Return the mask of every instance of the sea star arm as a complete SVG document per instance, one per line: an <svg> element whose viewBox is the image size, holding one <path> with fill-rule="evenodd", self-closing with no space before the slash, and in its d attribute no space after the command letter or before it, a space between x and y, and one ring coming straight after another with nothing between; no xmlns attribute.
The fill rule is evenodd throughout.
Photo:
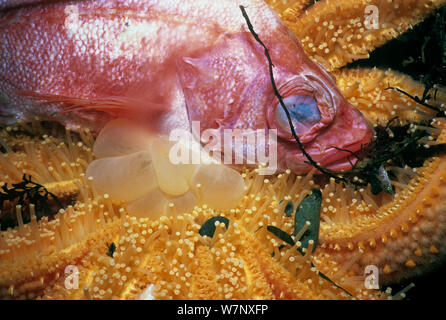
<svg viewBox="0 0 446 320"><path fill-rule="evenodd" d="M435 10L445 4L446 0L397 0L393 1L379 0L373 2L373 7L369 7L372 3L366 0L352 0L334 1L322 0L309 7L304 14L285 14L286 10L284 7L278 7L279 13L287 26L301 41L307 54L315 60L321 63L330 71L338 69L352 61L369 57L371 51L405 32L420 22ZM377 25L373 25L376 19Z"/></svg>
<svg viewBox="0 0 446 320"><path fill-rule="evenodd" d="M377 212L356 217L349 222L343 222L323 223L320 241L320 250L316 252L317 259L323 266L329 255L329 260L335 260L349 272L358 275L363 275L366 266L371 265L378 267L381 276L380 283L385 284L394 283L420 274L434 267L441 261L446 252L445 242L446 228L445 188L446 180L446 160L444 156L427 160L425 165L403 191L398 194L393 201L381 207ZM438 141L445 141L446 135L444 129Z"/></svg>
<svg viewBox="0 0 446 320"><path fill-rule="evenodd" d="M350 69L343 69L332 73L337 79L338 86L345 97L358 109L375 125L386 125L393 118L397 116L401 124L421 122L420 121L432 119L437 112L418 103L406 95L395 90L397 88L409 94L414 97L422 97L425 87L421 83L414 80L410 77L390 69L386 70L362 68ZM434 96L434 90L431 90L431 99L425 101L429 104L440 109L446 102L446 93L439 90Z"/></svg>

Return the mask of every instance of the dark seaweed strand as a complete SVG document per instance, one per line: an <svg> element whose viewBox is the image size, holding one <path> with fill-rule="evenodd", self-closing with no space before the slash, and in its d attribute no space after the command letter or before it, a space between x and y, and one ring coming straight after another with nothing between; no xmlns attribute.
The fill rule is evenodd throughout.
<svg viewBox="0 0 446 320"><path fill-rule="evenodd" d="M23 181L27 183L31 184L38 188L38 190L41 189L44 191L46 196L49 195L50 195L60 208L63 208L63 206L59 198L54 194L47 190L44 186L33 181L31 176L30 174L29 178L26 178L26 175L23 176Z"/></svg>
<svg viewBox="0 0 446 320"><path fill-rule="evenodd" d="M311 157L306 151L303 145L297 135L294 128L289 111L285 105L276 85L273 73L273 69L274 65L270 56L269 51L265 44L263 43L254 29L247 14L244 6L240 5L239 7L246 21L248 28L255 39L264 49L264 53L268 61L269 65L269 73L274 93L278 99L281 106L285 112L291 129L292 136L296 141L300 149L304 155L308 159L308 163L317 169L322 173L334 179L339 182L350 183L359 186L366 186L368 183L364 183L350 180L339 176L335 174L335 172L329 169L321 167L318 163L314 161Z"/></svg>
<svg viewBox="0 0 446 320"><path fill-rule="evenodd" d="M330 146L330 147L335 149L339 151L350 153L352 156L356 157L359 162L360 160L360 159L358 155L352 151L345 149L334 146ZM350 158L347 158L352 168L354 168L354 164L351 162ZM362 150L362 147L361 148Z"/></svg>
<svg viewBox="0 0 446 320"><path fill-rule="evenodd" d="M353 156L357 158L358 162L360 160L359 156L354 152L350 150L345 149L334 146L330 146L330 147L335 149L341 151L349 153Z"/></svg>
<svg viewBox="0 0 446 320"><path fill-rule="evenodd" d="M392 89L408 97L418 103L430 109L438 112L437 117L441 116L444 117L442 112L445 108L438 108L428 104L427 101L432 98L436 101L438 90L435 86L435 82L439 84L444 82L446 75L444 66L446 62L446 55L443 54L446 48L446 25L445 21L446 13L446 8L443 6L435 16L435 20L430 23L430 27L433 31L427 36L425 36L421 49L421 61L426 71L420 79L425 86L422 97L414 96L399 88L388 86L387 90ZM429 92L434 89L433 98ZM434 47L434 51L426 49L430 48ZM433 62L434 63L427 64L427 62Z"/></svg>
<svg viewBox="0 0 446 320"><path fill-rule="evenodd" d="M12 201L16 199L20 200L22 202L26 197L31 201L30 194L35 191L37 193L44 191L41 201L46 201L49 195L51 196L60 208L64 208L59 198L55 195L46 189L44 186L33 181L31 176L27 177L25 173L22 178L22 182L13 184L11 189L8 189L6 184L2 188L3 191L0 190L0 203L3 203L5 200ZM16 191L21 188L23 188L23 191ZM45 205L46 203L42 204ZM20 203L18 204L24 204Z"/></svg>
<svg viewBox="0 0 446 320"><path fill-rule="evenodd" d="M317 271L320 276L320 277L334 285L336 287L340 289L346 293L348 295L352 297L354 297L354 295L352 294L344 288L336 283L327 276L318 270ZM317 269L313 263L311 261L311 266Z"/></svg>

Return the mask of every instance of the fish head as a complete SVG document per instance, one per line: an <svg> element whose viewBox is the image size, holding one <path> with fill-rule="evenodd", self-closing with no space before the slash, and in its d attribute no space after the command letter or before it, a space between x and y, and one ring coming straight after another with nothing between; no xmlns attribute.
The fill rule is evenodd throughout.
<svg viewBox="0 0 446 320"><path fill-rule="evenodd" d="M286 113L280 103L272 85L268 62L265 56L263 47L257 43L249 32L236 35L227 35L216 45L191 57L183 59L179 67L180 80L182 85L190 121L200 121L200 131L208 129L238 129L242 130L255 129L274 129L277 133L277 162L280 169L290 169L296 173L305 173L312 169L293 136ZM285 31L278 37L266 37L265 44L268 49L274 65L273 74L277 88L289 113L292 124L299 139L310 156L322 166L335 170L349 170L357 160L355 153L369 144L373 135L373 131L361 113L344 98L336 85L335 78L325 70L323 66L309 59L297 39ZM247 146L239 150L231 150L235 153L242 153L246 158ZM253 149L263 147L256 144Z"/></svg>

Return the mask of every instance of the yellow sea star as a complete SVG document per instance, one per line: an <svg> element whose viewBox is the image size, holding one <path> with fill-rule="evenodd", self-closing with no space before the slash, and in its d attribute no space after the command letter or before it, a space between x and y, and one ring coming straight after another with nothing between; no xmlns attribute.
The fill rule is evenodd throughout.
<svg viewBox="0 0 446 320"><path fill-rule="evenodd" d="M141 294L149 292L158 299L346 299L378 299L391 297L390 293L364 289L364 267L371 264L381 269L381 282L391 282L421 272L445 254L444 238L446 231L444 191L446 158L430 157L420 169L389 167L396 177L392 182L396 188L396 195L372 195L368 187L356 190L349 186L313 178L313 172L305 176L296 176L287 172L267 179L253 171L244 171L247 193L240 206L228 211L217 211L201 206L186 214L154 220L138 219L128 216L124 205L96 192L83 172L94 157L91 150L94 138L87 132L78 127L79 135L51 123L44 126L37 120L29 124L23 123L0 131L0 143L7 152L0 157L0 184L9 184L20 181L24 172L61 198L67 206L54 217L37 220L33 206L24 210L11 204L1 214L17 215L18 227L0 233L0 298L91 299L125 299L142 298ZM414 95L422 96L424 87L409 78L390 70L338 69L354 59L367 56L370 51L410 28L446 1L405 1L374 1L380 12L381 29L365 30L361 22L365 8L372 1L320 1L309 7L306 1L270 0L271 4L292 31L301 39L307 54L327 67L334 75L343 94L375 124L386 124L396 113L401 123L410 123L433 118L433 112L417 105L406 96L384 89L391 85ZM277 249L284 243L265 229L270 224L288 232L293 228L292 220L283 213L286 201L298 203L316 187L321 187L323 196L321 226L318 246L313 254L300 255L294 246L287 245L281 250ZM428 127L431 139L423 141L426 146L446 142L446 122L440 118L432 121L432 127ZM198 232L204 222L215 215L223 215L229 219L229 227L218 222L213 238L202 237ZM432 104L446 103L446 96L441 92ZM66 266L75 266L79 283L75 283L71 269ZM116 244L116 252L108 256L111 242ZM22 214L30 217L30 223L21 224ZM336 284L327 280L320 272Z"/></svg>

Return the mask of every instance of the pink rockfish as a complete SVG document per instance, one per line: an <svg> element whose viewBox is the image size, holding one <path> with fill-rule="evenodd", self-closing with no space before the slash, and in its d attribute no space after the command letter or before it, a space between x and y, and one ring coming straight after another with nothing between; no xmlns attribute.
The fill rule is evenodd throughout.
<svg viewBox="0 0 446 320"><path fill-rule="evenodd" d="M0 0L0 122L6 123L24 119L56 120L69 127L84 126L97 133L109 120L119 117L131 118L143 122L153 130L166 133L176 128L190 128L192 121L199 121L201 130L212 129L277 129L278 140L277 145L278 167L300 173L308 172L311 168L291 135L288 121L273 91L263 48L255 41L238 6L244 6L257 33L268 48L275 67L274 76L279 90L289 110L297 133L311 157L323 166L337 170L348 170L356 160L349 151L356 152L369 143L373 132L362 115L346 101L336 86L335 80L321 65L307 58L299 41L284 25L276 13L260 0L102 0L88 1Z"/></svg>

